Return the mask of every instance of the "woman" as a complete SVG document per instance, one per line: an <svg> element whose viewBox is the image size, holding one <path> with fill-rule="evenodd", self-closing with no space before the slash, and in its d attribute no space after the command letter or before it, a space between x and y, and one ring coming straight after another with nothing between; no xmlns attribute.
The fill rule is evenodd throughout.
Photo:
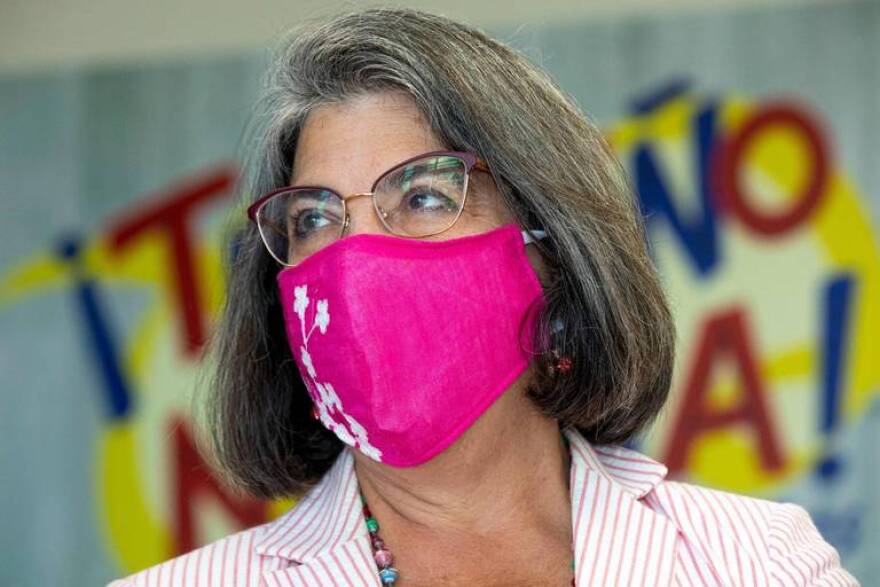
<svg viewBox="0 0 880 587"><path fill-rule="evenodd" d="M647 256L634 199L601 134L543 72L510 49L459 23L415 11L374 9L346 15L297 34L280 54L271 71L247 189L257 194L230 273L227 306L215 344L218 364L209 415L216 456L233 484L262 499L306 492L290 513L114 583L118 585L493 585L854 584L803 509L665 481L666 467L619 445L649 423L666 400L673 362L674 328L657 277Z"/></svg>

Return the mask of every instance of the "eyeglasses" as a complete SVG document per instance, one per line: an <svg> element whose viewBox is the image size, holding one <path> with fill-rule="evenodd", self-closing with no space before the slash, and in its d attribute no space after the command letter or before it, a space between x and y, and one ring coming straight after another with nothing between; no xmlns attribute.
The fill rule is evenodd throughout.
<svg viewBox="0 0 880 587"><path fill-rule="evenodd" d="M461 216L466 200L469 175L473 169L489 172L488 167L474 153L438 151L423 154L399 163L381 175L373 184L370 191L343 196L328 188L319 186L296 186L279 189L264 195L248 207L248 216L256 223L265 246L274 259L284 266L294 266L312 254L341 238L350 224L346 203L358 197L371 197L375 213L385 228L394 235L411 238L421 238L440 234L450 229Z"/></svg>

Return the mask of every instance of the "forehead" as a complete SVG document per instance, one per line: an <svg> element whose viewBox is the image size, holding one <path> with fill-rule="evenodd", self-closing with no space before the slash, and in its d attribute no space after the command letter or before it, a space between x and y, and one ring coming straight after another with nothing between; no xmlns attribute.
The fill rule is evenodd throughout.
<svg viewBox="0 0 880 587"><path fill-rule="evenodd" d="M411 97L400 93L371 93L341 103L322 105L309 114L298 139L290 185L324 185L345 192L367 191L378 175L399 162L425 152L445 149L443 145L433 132Z"/></svg>

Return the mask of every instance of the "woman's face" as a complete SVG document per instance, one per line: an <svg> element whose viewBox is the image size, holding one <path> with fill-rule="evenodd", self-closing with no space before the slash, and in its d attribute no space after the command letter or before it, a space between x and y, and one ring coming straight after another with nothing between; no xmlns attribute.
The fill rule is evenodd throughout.
<svg viewBox="0 0 880 587"><path fill-rule="evenodd" d="M398 163L423 153L447 149L434 134L410 96L398 93L372 93L338 104L320 106L307 117L297 145L290 185L318 185L328 187L343 195L368 192L376 179L383 173ZM503 202L490 175L479 171L471 171L466 204L453 228L425 240L442 240L485 232L516 220ZM355 198L347 206L350 222L347 234L370 233L387 233L368 198ZM527 247L530 260L544 282L542 268L537 252Z"/></svg>

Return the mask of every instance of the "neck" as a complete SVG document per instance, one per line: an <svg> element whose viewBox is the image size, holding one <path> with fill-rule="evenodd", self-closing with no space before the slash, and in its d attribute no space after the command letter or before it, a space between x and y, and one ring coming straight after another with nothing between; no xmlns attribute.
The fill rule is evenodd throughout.
<svg viewBox="0 0 880 587"><path fill-rule="evenodd" d="M474 540L491 539L500 543L508 536L526 536L571 545L571 521L568 454L557 423L539 414L525 396L524 389L515 384L449 448L425 464L410 468L397 468L377 463L354 451L356 473L365 499L381 527L381 535L396 552L403 544L466 544Z"/></svg>

